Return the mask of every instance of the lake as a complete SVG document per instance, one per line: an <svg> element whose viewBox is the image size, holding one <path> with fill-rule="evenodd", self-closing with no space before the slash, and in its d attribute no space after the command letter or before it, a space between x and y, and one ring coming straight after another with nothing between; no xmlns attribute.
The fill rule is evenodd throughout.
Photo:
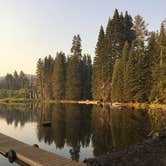
<svg viewBox="0 0 166 166"><path fill-rule="evenodd" d="M143 142L151 131L155 129L159 129L166 126L166 111L158 110L148 110L129 108L115 108L113 109L107 106L68 104L36 104L24 106L20 104L15 106L7 105L0 105L0 132L17 139L30 145L37 144L42 148L70 159L78 161L82 161L86 158L98 156L111 152L113 150L121 150L131 145ZM17 165L8 163L8 160L1 156L0 157L0 165L6 166ZM51 127L43 127L42 123L45 121L51 121L52 123Z"/></svg>

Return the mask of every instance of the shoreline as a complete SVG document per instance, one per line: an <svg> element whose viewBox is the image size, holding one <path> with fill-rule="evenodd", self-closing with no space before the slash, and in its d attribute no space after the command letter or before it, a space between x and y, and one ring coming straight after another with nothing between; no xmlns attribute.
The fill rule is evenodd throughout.
<svg viewBox="0 0 166 166"><path fill-rule="evenodd" d="M143 143L130 146L124 150L119 151L115 151L108 153L108 154L97 157L85 159L84 162L85 164L86 162L87 166L121 166L165 166L166 164L166 131L164 128L164 130L157 134L157 136L145 140Z"/></svg>
<svg viewBox="0 0 166 166"><path fill-rule="evenodd" d="M127 107L133 107L137 109L161 109L166 110L166 104L154 103L149 103L151 104L145 103L124 103L112 102L114 103L107 101L109 102L102 102L95 100L82 100L78 101L74 100L58 100L60 101L54 100L38 100L34 99L18 98L3 98L5 99L0 99L0 104L26 104L39 102L43 103L54 104L78 104L95 105L110 105L108 106L116 108Z"/></svg>

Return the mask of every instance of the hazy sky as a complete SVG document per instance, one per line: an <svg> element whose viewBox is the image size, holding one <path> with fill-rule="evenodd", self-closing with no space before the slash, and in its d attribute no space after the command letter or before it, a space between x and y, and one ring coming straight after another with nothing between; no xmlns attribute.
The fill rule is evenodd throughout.
<svg viewBox="0 0 166 166"><path fill-rule="evenodd" d="M69 54L72 38L74 34L80 34L82 39L82 46L85 53L89 53L93 56L100 24L106 26L108 18L113 15L114 9L117 8L122 11L128 10L131 15L134 16L138 14L142 15L148 24L150 29L154 30L158 30L161 22L166 16L166 0L0 0L0 75L4 75L8 72L12 72L15 70L22 70L27 73L35 73L36 61L41 57L47 56L48 54L55 55L56 52L62 50Z"/></svg>

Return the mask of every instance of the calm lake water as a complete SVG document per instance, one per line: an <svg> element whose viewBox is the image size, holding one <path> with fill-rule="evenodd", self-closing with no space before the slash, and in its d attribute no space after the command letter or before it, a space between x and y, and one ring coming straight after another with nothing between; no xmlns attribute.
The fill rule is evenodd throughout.
<svg viewBox="0 0 166 166"><path fill-rule="evenodd" d="M112 109L107 106L102 107L100 106L69 104L61 105L63 104L55 105L54 104L48 105L43 105L38 104L34 105L29 105L25 107L21 105L17 106L0 105L0 132L7 135L29 144L32 145L38 143L39 147L68 158L79 161L82 161L86 158L97 156L110 152L114 149L119 150L123 149L133 144L139 143L146 139L151 130L160 128L166 125L166 111L156 110L157 111L140 110L142 109L136 110L132 108ZM11 166L4 157L0 156L0 165L5 166ZM52 121L52 127L42 127L42 121Z"/></svg>

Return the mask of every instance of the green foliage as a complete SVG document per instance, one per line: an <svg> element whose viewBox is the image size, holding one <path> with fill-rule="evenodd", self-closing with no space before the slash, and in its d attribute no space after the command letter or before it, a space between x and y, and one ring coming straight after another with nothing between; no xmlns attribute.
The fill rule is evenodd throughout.
<svg viewBox="0 0 166 166"><path fill-rule="evenodd" d="M104 35L104 32L103 27L101 27L96 48L93 69L93 77L92 86L93 98L96 99L100 99L104 101L109 100L110 100L111 84L114 67L115 62L121 58L124 45L126 41L128 42L130 47L132 40L136 39L135 38L135 33L132 28L133 27L132 18L126 11L125 16L123 16L122 12L120 15L117 9L115 11L112 19L109 18L108 23L106 28L106 32ZM114 79L115 81L115 76Z"/></svg>
<svg viewBox="0 0 166 166"><path fill-rule="evenodd" d="M13 74L7 74L4 79L4 81L3 79L0 83L0 89L18 90L24 88L29 88L30 90L31 86L31 83L29 78L25 75L23 71L20 71L19 75L15 70Z"/></svg>
<svg viewBox="0 0 166 166"><path fill-rule="evenodd" d="M74 100L91 99L91 82L92 68L92 64L90 55L85 55L82 57L81 43L81 39L79 35L75 35L77 36L74 36L71 51L71 55L67 57L66 57L64 53L62 52L57 53L57 54L54 61L54 58L50 56L46 57L42 60L43 59L39 59L37 63L36 78L34 82L34 89L36 98L38 98L44 100L51 100L53 99L58 100L62 100L66 99L70 100Z"/></svg>
<svg viewBox="0 0 166 166"><path fill-rule="evenodd" d="M79 35L75 35L72 42L71 55L66 57L62 52L58 53L55 59L50 56L45 58L44 60L40 59L37 64L37 74L36 81L34 84L37 98L40 98L44 100L56 99L57 100L65 99L72 100L84 100L93 98L95 100L108 101L110 100L122 102L151 102L156 101L164 103L166 102L166 64L166 28L162 22L160 33L148 32L147 25L144 20L140 15L136 16L134 21L126 10L125 16L116 9L112 18L109 18L106 30L101 26L99 33L95 51L95 55L92 67L91 57L87 55L82 56L81 39ZM17 73L14 73L14 77L17 83L19 77ZM8 75L7 79L12 80L11 75Z"/></svg>
<svg viewBox="0 0 166 166"><path fill-rule="evenodd" d="M92 64L90 55L84 55L82 59L82 77L81 75L82 83L82 98L83 100L90 99L92 98L91 89L91 82L92 82L91 78L92 72Z"/></svg>
<svg viewBox="0 0 166 166"><path fill-rule="evenodd" d="M98 41L96 47L94 61L93 65L93 69L92 86L92 90L93 98L95 99L99 99L101 98L100 93L103 79L103 75L105 71L104 69L105 65L103 62L105 57L105 36L103 27L101 27L100 30L98 38Z"/></svg>
<svg viewBox="0 0 166 166"><path fill-rule="evenodd" d="M129 52L129 44L127 49L123 48L122 54L122 58L116 62L113 73L112 82L112 90L111 92L113 101L117 101L124 102L128 101L140 102L155 101L165 103L166 99L166 82L166 70L165 65L166 51L166 36L165 34L166 32L162 23L160 34L156 35L153 31L147 41L146 40L148 33L145 22L141 16L137 16L135 19L135 23L134 28L136 36L136 39L134 40Z"/></svg>
<svg viewBox="0 0 166 166"><path fill-rule="evenodd" d="M153 71L153 84L150 95L149 100L151 101L155 101L161 103L165 103L166 101L166 63L161 64L163 65L156 65L155 69Z"/></svg>
<svg viewBox="0 0 166 166"><path fill-rule="evenodd" d="M161 25L160 33L158 37L157 43L158 49L158 56L154 58L152 70L152 77L153 79L151 91L149 98L150 101L154 101L162 103L166 103L166 30L163 23Z"/></svg>
<svg viewBox="0 0 166 166"><path fill-rule="evenodd" d="M60 52L61 53L57 53L55 60L54 67L52 83L53 95L54 99L57 100L65 99L65 87L66 71L66 58L64 53Z"/></svg>
<svg viewBox="0 0 166 166"><path fill-rule="evenodd" d="M44 100L48 100L48 99L52 98L53 94L52 89L52 79L54 63L54 59L53 59L50 54L49 56L44 58L44 60L40 59L38 60L37 64L36 77L36 81L34 86L35 86L37 90L37 94L36 94L38 98L40 98Z"/></svg>
<svg viewBox="0 0 166 166"><path fill-rule="evenodd" d="M131 49L129 54L129 58L126 66L125 81L125 85L124 83L125 89L125 96L127 101L131 101L133 100L136 93L136 89L135 88L137 85L137 81L136 76L137 78L136 72L137 68L136 65L138 61L138 57L135 54L134 50L132 49Z"/></svg>
<svg viewBox="0 0 166 166"><path fill-rule="evenodd" d="M29 92L31 92L27 89L21 89L19 90L0 90L0 99L4 99L5 97L5 99L10 98L29 98Z"/></svg>
<svg viewBox="0 0 166 166"><path fill-rule="evenodd" d="M116 61L114 68L114 70L112 80L112 86L111 97L113 101L118 101L122 102L126 100L125 95L125 89L126 87L127 89L127 85L125 88L125 83L126 79L125 80L126 71L126 67L128 59L129 53L129 46L128 42L126 42L123 49L122 54L122 55L121 59Z"/></svg>
<svg viewBox="0 0 166 166"><path fill-rule="evenodd" d="M81 60L82 56L81 51L81 40L79 35L75 36L74 36L73 40L73 44L71 49L71 53L72 53L70 57L69 58L67 66L66 87L66 99L73 100L80 100L82 96L82 90L81 73Z"/></svg>
<svg viewBox="0 0 166 166"><path fill-rule="evenodd" d="M123 73L122 68L123 70L122 65L123 65L122 62L117 60L115 64L113 73L112 82L112 87L111 96L113 101L123 101Z"/></svg>

